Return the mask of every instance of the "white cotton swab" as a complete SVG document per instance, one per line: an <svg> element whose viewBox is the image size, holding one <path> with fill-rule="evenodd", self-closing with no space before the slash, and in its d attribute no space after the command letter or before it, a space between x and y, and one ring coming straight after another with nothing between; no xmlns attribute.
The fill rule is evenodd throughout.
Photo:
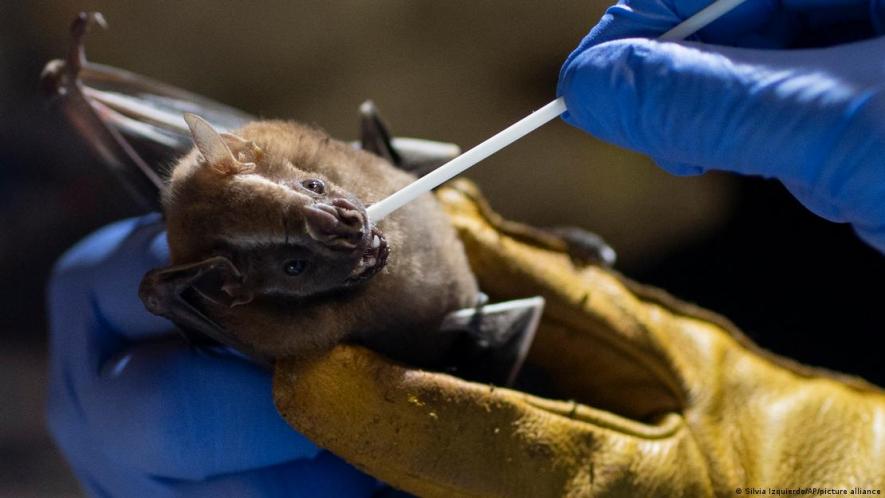
<svg viewBox="0 0 885 498"><path fill-rule="evenodd" d="M456 176L474 165L560 115L567 110L565 102L562 98L558 98L536 111L417 180L379 202L370 205L367 209L368 217L372 222L376 222L418 197ZM684 21L658 38L664 41L680 40L696 32L747 0L716 0L710 5Z"/></svg>
<svg viewBox="0 0 885 498"><path fill-rule="evenodd" d="M708 6L703 9L657 38L661 41L672 41L681 40L697 32L746 1L747 0L716 0Z"/></svg>

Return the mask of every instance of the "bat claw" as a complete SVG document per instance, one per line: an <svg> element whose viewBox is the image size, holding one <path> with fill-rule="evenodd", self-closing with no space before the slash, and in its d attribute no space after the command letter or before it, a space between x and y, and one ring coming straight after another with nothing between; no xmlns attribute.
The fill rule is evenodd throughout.
<svg viewBox="0 0 885 498"><path fill-rule="evenodd" d="M66 67L68 75L73 78L76 78L82 68L86 63L85 46L84 42L85 36L90 30L93 25L97 25L104 29L108 26L104 16L99 12L93 11L91 12L81 12L72 23L71 28L72 43L69 50L68 54Z"/></svg>
<svg viewBox="0 0 885 498"><path fill-rule="evenodd" d="M93 25L97 25L104 29L107 29L108 25L104 17L100 12L93 11L79 13L72 23L71 28L71 34L75 45L82 45L83 39L86 33L88 33Z"/></svg>

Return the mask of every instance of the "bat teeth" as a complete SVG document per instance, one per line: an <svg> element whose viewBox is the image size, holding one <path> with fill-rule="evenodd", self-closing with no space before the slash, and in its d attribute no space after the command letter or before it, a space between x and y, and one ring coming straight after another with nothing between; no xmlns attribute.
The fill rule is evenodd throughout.
<svg viewBox="0 0 885 498"><path fill-rule="evenodd" d="M389 252L389 249L383 234L373 227L370 241L364 250L360 259L356 264L354 269L346 281L347 285L354 285L366 281L383 269L386 264Z"/></svg>

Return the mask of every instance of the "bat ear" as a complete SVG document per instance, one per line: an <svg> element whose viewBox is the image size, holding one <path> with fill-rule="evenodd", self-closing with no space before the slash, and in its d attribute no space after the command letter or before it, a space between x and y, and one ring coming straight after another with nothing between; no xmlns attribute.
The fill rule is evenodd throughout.
<svg viewBox="0 0 885 498"><path fill-rule="evenodd" d="M225 175L230 175L245 172L255 167L254 162L248 161L241 161L234 153L229 143L237 145L247 141L234 135L228 134L220 134L204 119L192 113L184 113L183 117L189 127L195 145L206 161L209 166L219 173ZM243 159L247 159L244 154Z"/></svg>
<svg viewBox="0 0 885 498"><path fill-rule="evenodd" d="M239 162L246 164L252 163L253 165L262 157L264 152L258 145L251 141L231 133L220 133L221 137L229 149Z"/></svg>

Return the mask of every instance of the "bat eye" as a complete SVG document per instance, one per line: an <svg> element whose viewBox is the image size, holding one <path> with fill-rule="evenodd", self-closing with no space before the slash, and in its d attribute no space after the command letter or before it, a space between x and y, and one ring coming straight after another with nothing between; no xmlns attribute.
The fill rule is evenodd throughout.
<svg viewBox="0 0 885 498"><path fill-rule="evenodd" d="M310 179L302 182L302 186L307 189L318 194L323 194L325 190L325 184L321 180L315 179Z"/></svg>
<svg viewBox="0 0 885 498"><path fill-rule="evenodd" d="M291 260L284 263L284 272L289 276L296 276L301 274L305 269L307 265L307 262L303 260Z"/></svg>

